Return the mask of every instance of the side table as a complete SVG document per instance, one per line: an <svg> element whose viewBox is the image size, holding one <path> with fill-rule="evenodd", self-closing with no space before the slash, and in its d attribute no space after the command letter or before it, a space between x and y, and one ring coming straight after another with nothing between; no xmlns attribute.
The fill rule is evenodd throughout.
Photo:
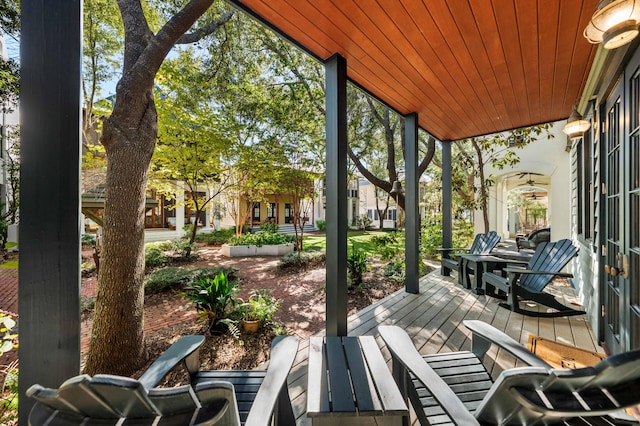
<svg viewBox="0 0 640 426"><path fill-rule="evenodd" d="M386 364L373 336L311 337L310 342L307 396L307 416L311 418L314 426L325 425L402 425L402 419L409 414L407 406Z"/></svg>

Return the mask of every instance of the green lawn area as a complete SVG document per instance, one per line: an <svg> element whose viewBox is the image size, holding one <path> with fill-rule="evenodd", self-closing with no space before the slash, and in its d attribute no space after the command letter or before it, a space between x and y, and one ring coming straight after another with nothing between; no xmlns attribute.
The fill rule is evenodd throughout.
<svg viewBox="0 0 640 426"><path fill-rule="evenodd" d="M371 241L372 236L381 236L386 234L386 232L380 231L360 231L358 232L349 232L348 237L348 244L349 250L352 246L352 244L357 248L364 251L368 254L374 254L378 253L377 247ZM304 251L311 251L326 250L326 236L317 236L312 236L304 237ZM405 243L402 238L395 245L399 246Z"/></svg>

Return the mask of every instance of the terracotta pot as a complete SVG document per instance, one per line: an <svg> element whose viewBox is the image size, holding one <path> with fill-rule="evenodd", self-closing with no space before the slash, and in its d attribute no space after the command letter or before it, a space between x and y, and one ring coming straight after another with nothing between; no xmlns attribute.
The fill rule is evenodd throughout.
<svg viewBox="0 0 640 426"><path fill-rule="evenodd" d="M243 331L247 333L255 333L259 330L260 322L256 320L243 320Z"/></svg>

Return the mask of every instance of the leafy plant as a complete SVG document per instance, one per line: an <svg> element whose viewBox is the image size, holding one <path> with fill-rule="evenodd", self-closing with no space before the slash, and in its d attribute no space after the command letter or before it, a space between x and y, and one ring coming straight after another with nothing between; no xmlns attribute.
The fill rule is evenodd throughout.
<svg viewBox="0 0 640 426"><path fill-rule="evenodd" d="M0 388L0 424L14 424L10 423L17 418L18 402L18 377L19 373L18 364L18 360L16 360L0 369L0 377L5 377Z"/></svg>
<svg viewBox="0 0 640 426"><path fill-rule="evenodd" d="M367 270L367 256L365 252L357 248L356 248L355 244L352 244L351 249L347 257L347 267L349 283L349 287L356 285L359 289L362 285L363 277L364 272Z"/></svg>
<svg viewBox="0 0 640 426"><path fill-rule="evenodd" d="M357 218L357 228L361 230L364 230L369 229L372 223L372 219L370 218L365 214L364 214Z"/></svg>
<svg viewBox="0 0 640 426"><path fill-rule="evenodd" d="M266 233L278 233L279 226L276 224L272 222L267 222L263 224L261 224L259 228L261 232Z"/></svg>
<svg viewBox="0 0 640 426"><path fill-rule="evenodd" d="M319 220L321 219L317 220L316 221L316 225L317 229L321 231L325 231L326 229L326 221L324 220Z"/></svg>
<svg viewBox="0 0 640 426"><path fill-rule="evenodd" d="M246 309L244 315L245 320L259 321L261 325L264 325L271 322L281 305L281 301L273 297L270 289L261 289L257 290L252 290L249 298L244 305Z"/></svg>
<svg viewBox="0 0 640 426"><path fill-rule="evenodd" d="M225 229L216 230L209 232L204 232L196 234L196 241L201 242L207 245L211 246L215 246L223 244L227 242L235 233L234 229L229 228Z"/></svg>
<svg viewBox="0 0 640 426"><path fill-rule="evenodd" d="M96 236L93 234L83 233L81 236L81 243L85 245L94 245L96 242Z"/></svg>
<svg viewBox="0 0 640 426"><path fill-rule="evenodd" d="M1 368L0 373L0 377L4 377L0 391L0 423L5 424L16 417L18 405L18 362L17 360ZM12 333L12 329L17 325L12 316L0 311L0 357L9 351L18 348L18 334Z"/></svg>
<svg viewBox="0 0 640 426"><path fill-rule="evenodd" d="M160 266L169 262L169 257L160 249L156 247L147 247L145 250L145 267L153 267Z"/></svg>
<svg viewBox="0 0 640 426"><path fill-rule="evenodd" d="M189 285L195 281L205 277L213 278L222 272L226 274L229 279L234 279L237 272L236 268L228 267L198 268L192 269L177 267L165 267L156 270L149 274L145 279L145 292L149 294L163 291L168 288L175 287L181 287Z"/></svg>
<svg viewBox="0 0 640 426"><path fill-rule="evenodd" d="M81 313L87 313L92 311L95 307L96 298L94 297L82 296L80 298L80 307Z"/></svg>
<svg viewBox="0 0 640 426"><path fill-rule="evenodd" d="M291 243L295 241L295 236L282 234L258 232L253 234L244 234L230 238L228 244L232 246L248 246L253 245L259 247L265 245L277 245Z"/></svg>
<svg viewBox="0 0 640 426"><path fill-rule="evenodd" d="M310 251L298 252L296 251L282 256L277 266L278 270L283 271L317 265L324 263L326 259L326 255L324 251Z"/></svg>
<svg viewBox="0 0 640 426"><path fill-rule="evenodd" d="M208 317L211 325L226 317L229 310L234 307L237 303L235 296L238 290L237 280L229 280L227 275L223 272L221 272L213 278L207 277L201 277L189 286L185 288L187 298L192 301L196 309L200 314Z"/></svg>
<svg viewBox="0 0 640 426"><path fill-rule="evenodd" d="M0 312L0 356L12 349L18 348L18 335L11 333L12 329L16 326L16 323L12 316L2 312Z"/></svg>

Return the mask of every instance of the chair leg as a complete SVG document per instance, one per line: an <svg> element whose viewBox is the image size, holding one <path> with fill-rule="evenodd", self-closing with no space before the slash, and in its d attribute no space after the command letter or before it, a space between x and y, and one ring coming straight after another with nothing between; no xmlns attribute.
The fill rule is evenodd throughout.
<svg viewBox="0 0 640 426"><path fill-rule="evenodd" d="M508 297L508 303L502 303L499 305L521 314L534 317L559 317L579 315L584 314L585 311L571 308L557 301L553 295L546 293L536 293L530 292L519 286L513 285ZM547 307L555 310L555 312L537 312L519 308L519 298L533 301Z"/></svg>
<svg viewBox="0 0 640 426"><path fill-rule="evenodd" d="M295 415L294 415L288 391L288 387L285 383L279 394L277 405L274 415L276 416L275 421L275 426L282 425L295 425Z"/></svg>

